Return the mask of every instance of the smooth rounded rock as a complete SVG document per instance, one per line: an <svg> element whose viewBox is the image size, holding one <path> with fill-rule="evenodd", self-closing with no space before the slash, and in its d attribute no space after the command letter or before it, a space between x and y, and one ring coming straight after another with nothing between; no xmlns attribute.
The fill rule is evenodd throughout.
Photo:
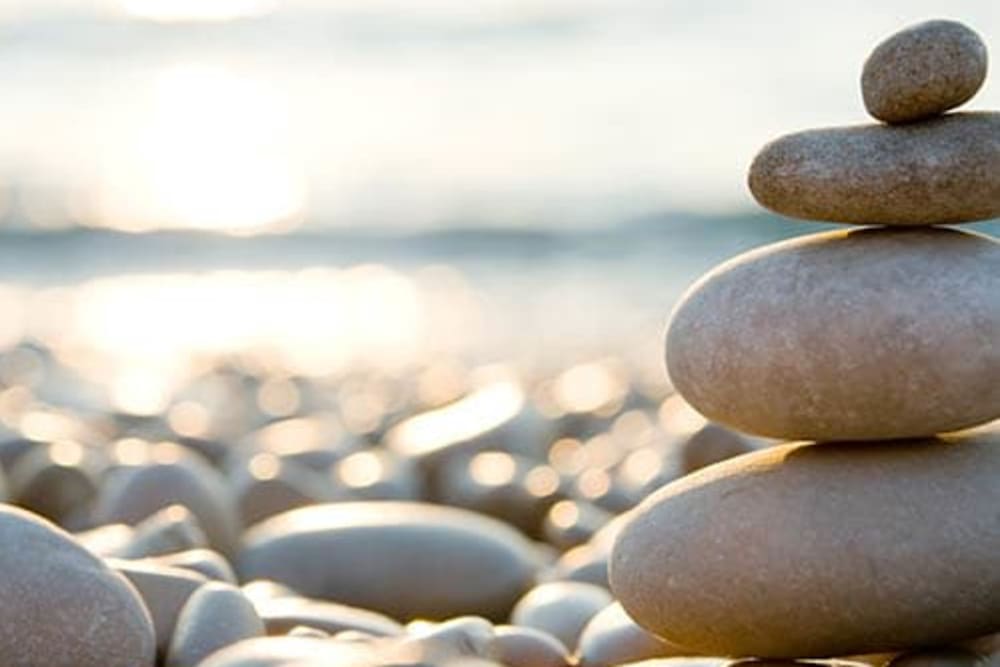
<svg viewBox="0 0 1000 667"><path fill-rule="evenodd" d="M894 34L879 44L865 62L860 80L865 108L874 118L890 123L905 123L924 119L941 114L970 100L983 84L987 73L987 48L977 33L959 22L948 20L931 20L907 28Z"/></svg>
<svg viewBox="0 0 1000 667"><path fill-rule="evenodd" d="M561 641L546 632L533 628L511 625L502 625L495 628L492 645L489 652L491 657L507 667L568 667L572 661Z"/></svg>
<svg viewBox="0 0 1000 667"><path fill-rule="evenodd" d="M792 440L875 440L925 436L968 428L1000 417L1000 243L988 237L949 229L870 229L812 235L754 250L720 266L693 285L674 312L667 335L666 360L671 381L689 403L708 418L756 435Z"/></svg>
<svg viewBox="0 0 1000 667"><path fill-rule="evenodd" d="M7 667L30 667L36 665L55 667L152 667L154 659L154 637L152 623L140 597L131 585L63 531L34 514L8 506L0 506L0 571L0 601L0 663Z"/></svg>
<svg viewBox="0 0 1000 667"><path fill-rule="evenodd" d="M151 561L133 561L118 559L107 559L108 564L124 576L138 592L151 617L155 635L158 655L164 656L172 639L181 610L194 592L209 581L204 577L188 570L157 565Z"/></svg>
<svg viewBox="0 0 1000 667"><path fill-rule="evenodd" d="M580 636L588 622L599 612L613 601L607 590L599 586L578 582L551 582L537 586L526 594L516 605L511 615L512 624L533 628L547 632L559 640L571 652L575 651Z"/></svg>
<svg viewBox="0 0 1000 667"><path fill-rule="evenodd" d="M766 145L755 158L749 172L749 188L760 204L780 214L801 219L860 224L901 225L927 225L969 222L1000 216L1000 112L965 113L950 114L920 123L897 126L865 125L809 130L784 136Z"/></svg>
<svg viewBox="0 0 1000 667"><path fill-rule="evenodd" d="M919 645L942 644L992 631L1000 615L999 523L996 509L1000 504L1000 437L992 436L877 443L792 444L773 447L712 466L673 483L651 496L629 515L613 549L609 576L614 593L631 617L646 628L671 642L703 654L778 658L834 656L889 652Z"/></svg>
<svg viewBox="0 0 1000 667"><path fill-rule="evenodd" d="M238 559L237 569L243 579L272 579L306 595L382 612L402 621L417 617L440 619L471 613L503 619L518 597L532 583L535 565L531 545L523 536L501 522L464 510L419 503L373 501L318 505L281 514L250 529L244 536L245 545Z"/></svg>
<svg viewBox="0 0 1000 667"><path fill-rule="evenodd" d="M376 636L390 636L402 633L402 625L384 615L371 611L333 602L296 597L279 597L255 602L258 611L266 626L268 634L275 635L286 634L296 626L307 626L332 634L347 630L357 630Z"/></svg>
<svg viewBox="0 0 1000 667"><path fill-rule="evenodd" d="M203 667L355 667L371 665L374 651L362 642L332 642L326 639L299 637L265 637L245 640L227 647L213 654L198 666Z"/></svg>
<svg viewBox="0 0 1000 667"><path fill-rule="evenodd" d="M619 664L657 658L689 655L690 651L671 644L647 631L630 618L618 602L608 606L593 617L585 627L579 639L577 655L580 667L611 667Z"/></svg>
<svg viewBox="0 0 1000 667"><path fill-rule="evenodd" d="M192 549L161 556L151 559L155 563L169 567L179 568L195 572L211 580L237 585L237 578L231 564L219 553L209 549Z"/></svg>
<svg viewBox="0 0 1000 667"><path fill-rule="evenodd" d="M183 607L177 621L176 628L169 646L165 663L166 667L195 667L206 658L217 651L243 640L264 635L264 626L249 599L237 588L228 584L214 582L206 584L193 593Z"/></svg>

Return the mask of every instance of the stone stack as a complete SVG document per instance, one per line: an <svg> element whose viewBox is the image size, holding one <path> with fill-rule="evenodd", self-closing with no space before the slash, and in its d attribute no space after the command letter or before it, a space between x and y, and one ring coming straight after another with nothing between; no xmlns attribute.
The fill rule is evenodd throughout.
<svg viewBox="0 0 1000 667"><path fill-rule="evenodd" d="M804 237L758 249L718 266L691 288L675 311L668 332L666 363L676 390L706 417L756 435L795 441L724 462L667 485L633 511L614 545L610 567L611 586L624 607L639 624L678 645L702 654L777 658L824 657L893 651L955 642L1000 630L1000 436L994 428L954 434L1000 418L1000 243L987 236L936 225L971 222L1000 215L1000 112L945 113L971 98L986 77L986 48L973 30L952 21L930 21L905 30L880 43L863 67L862 90L868 112L885 123L808 131L782 137L763 148L750 169L749 186L759 203L789 217L873 226Z"/></svg>

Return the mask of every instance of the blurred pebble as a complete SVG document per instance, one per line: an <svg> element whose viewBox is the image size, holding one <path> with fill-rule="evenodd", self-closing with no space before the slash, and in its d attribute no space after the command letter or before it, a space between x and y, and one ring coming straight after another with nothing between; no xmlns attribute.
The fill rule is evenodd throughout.
<svg viewBox="0 0 1000 667"><path fill-rule="evenodd" d="M286 511L312 504L333 500L332 488L324 483L318 473L304 466L283 460L274 454L263 452L230 466L229 480L243 524L249 526Z"/></svg>
<svg viewBox="0 0 1000 667"><path fill-rule="evenodd" d="M132 561L120 559L107 559L108 565L122 574L135 587L149 612L155 632L157 652L161 657L165 655L173 635L180 612L192 594L208 581L205 577L187 570L162 566L149 561Z"/></svg>
<svg viewBox="0 0 1000 667"><path fill-rule="evenodd" d="M422 497L423 485L416 466L413 461L384 448L372 448L349 454L334 465L330 474L337 489L355 499L362 500L418 500Z"/></svg>
<svg viewBox="0 0 1000 667"><path fill-rule="evenodd" d="M387 636L400 634L403 630L402 626L391 618L375 612L334 602L289 596L253 601L267 629L268 635L279 635L288 633L292 627L302 625L318 629L330 634L348 630L356 630L377 636Z"/></svg>
<svg viewBox="0 0 1000 667"><path fill-rule="evenodd" d="M116 556L123 552L132 540L134 528L125 524L113 523L72 534L75 540L90 552L102 558Z"/></svg>
<svg viewBox="0 0 1000 667"><path fill-rule="evenodd" d="M8 495L14 503L67 527L67 519L75 513L77 517L89 517L91 507L98 494L99 478L101 465L94 450L72 441L61 441L33 448L20 457L10 470L8 477Z"/></svg>
<svg viewBox="0 0 1000 667"><path fill-rule="evenodd" d="M580 667L609 667L620 664L656 658L682 656L690 653L681 648L674 646L650 633L634 622L626 613L619 603L615 602L594 615L584 629L579 639L577 655Z"/></svg>
<svg viewBox="0 0 1000 667"><path fill-rule="evenodd" d="M494 627L494 636L489 656L508 667L569 667L572 662L563 643L548 633L538 629L512 625L503 625Z"/></svg>
<svg viewBox="0 0 1000 667"><path fill-rule="evenodd" d="M204 659L216 651L245 639L262 636L264 632L264 625L257 615L251 602L239 589L227 584L215 582L203 585L192 594L181 610L166 654L165 667L195 667Z"/></svg>
<svg viewBox="0 0 1000 667"><path fill-rule="evenodd" d="M367 667L373 664L371 661L374 651L365 644L346 642L332 642L327 639L300 637L265 637L245 640L229 646L213 654L201 663L198 667Z"/></svg>
<svg viewBox="0 0 1000 667"><path fill-rule="evenodd" d="M288 637L299 637L323 639L330 638L332 636L322 630L310 626L300 625L294 627L286 633ZM338 634L347 634L355 631L345 631ZM349 639L339 639L342 641L346 641ZM365 633L358 633L366 636Z"/></svg>
<svg viewBox="0 0 1000 667"><path fill-rule="evenodd" d="M262 579L254 579L242 585L241 590L256 604L263 601L285 597L299 597L299 593L291 588L270 580Z"/></svg>
<svg viewBox="0 0 1000 667"><path fill-rule="evenodd" d="M154 656L154 634L150 618L134 588L63 531L37 515L9 506L0 507L0 559L0 600L0 664L12 667L32 665L73 665L77 667L152 667Z"/></svg>
<svg viewBox="0 0 1000 667"><path fill-rule="evenodd" d="M985 667L986 658L978 653L958 648L939 648L937 649L923 649L901 654L888 663L889 667Z"/></svg>
<svg viewBox="0 0 1000 667"><path fill-rule="evenodd" d="M589 621L600 611L612 603L613 599L610 593L604 588L590 584L575 582L553 582L539 585L530 591L518 601L511 614L511 622L515 625L529 627L547 632L563 643L569 652L574 652L581 634Z"/></svg>
<svg viewBox="0 0 1000 667"><path fill-rule="evenodd" d="M512 527L484 516L454 508L420 503L370 501L319 505L281 514L247 531L236 569L243 579L270 579L289 585L310 597L332 600L381 612L403 621L417 617L440 619L473 612L492 618L504 618L516 599L534 579L535 561L530 543Z"/></svg>
<svg viewBox="0 0 1000 667"><path fill-rule="evenodd" d="M210 580L237 585L237 578L231 564L219 553L210 549L188 549L149 559L159 565L184 569L200 574Z"/></svg>
<svg viewBox="0 0 1000 667"><path fill-rule="evenodd" d="M601 528L613 518L612 514L585 501L564 500L556 503L549 509L544 522L543 531L546 540L551 544L560 549L566 550L584 543L591 539L597 532Z"/></svg>
<svg viewBox="0 0 1000 667"><path fill-rule="evenodd" d="M140 558L164 555L207 546L207 538L195 516L184 505L171 505L152 514L135 525L131 538L115 555L124 558Z"/></svg>
<svg viewBox="0 0 1000 667"><path fill-rule="evenodd" d="M565 552L554 565L543 573L543 580L548 581L552 580L561 581L574 581L588 583L610 590L610 586L608 582L608 566L609 554L591 543L587 543L573 548Z"/></svg>
<svg viewBox="0 0 1000 667"><path fill-rule="evenodd" d="M213 548L228 556L235 552L240 529L240 521L232 493L221 474L205 462L172 443L160 443L147 452L151 460L118 469L106 482L96 512L96 517L99 523L121 522L134 525L161 509L176 504L186 507L198 520Z"/></svg>

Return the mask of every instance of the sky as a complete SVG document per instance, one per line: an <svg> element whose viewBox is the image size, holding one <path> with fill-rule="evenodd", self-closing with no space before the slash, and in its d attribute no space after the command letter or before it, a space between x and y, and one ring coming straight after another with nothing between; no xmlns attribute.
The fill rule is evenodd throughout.
<svg viewBox="0 0 1000 667"><path fill-rule="evenodd" d="M755 209L743 183L747 166L760 146L781 134L809 127L866 122L857 81L865 56L878 41L906 24L935 17L963 19L992 46L1000 36L1000 5L986 0L842 2L645 0L273 0L0 0L0 209L9 224L65 226L69 221L132 230L191 228L243 233L352 226L409 230L443 226L551 227L605 225L662 212L734 213ZM988 82L970 108L1000 107L1000 88Z"/></svg>

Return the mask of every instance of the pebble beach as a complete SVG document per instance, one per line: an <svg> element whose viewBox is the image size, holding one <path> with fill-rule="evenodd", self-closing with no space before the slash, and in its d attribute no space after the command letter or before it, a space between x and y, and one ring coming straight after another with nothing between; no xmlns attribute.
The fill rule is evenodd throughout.
<svg viewBox="0 0 1000 667"><path fill-rule="evenodd" d="M537 233L469 269L445 264L456 247L471 256L500 237L453 234L432 265L359 263L373 248L411 250L422 238L342 240L337 248L351 268L213 273L208 280L138 273L62 287L0 288L0 303L26 315L0 335L0 667L1000 667L1000 244L993 234L1000 209L1000 111L963 109L989 78L988 46L974 28L950 19L908 25L873 46L857 76L868 123L794 131L765 144L746 167L748 191L774 217L754 216L724 224L754 226L736 241L709 241L711 217L687 225L689 241L658 274L655 218L616 233L586 232L574 247ZM521 250L549 244L542 262L576 251L575 261L536 275ZM646 289L614 289L609 274L630 285L628 270L643 275ZM252 257L255 245L247 240L233 256Z"/></svg>

